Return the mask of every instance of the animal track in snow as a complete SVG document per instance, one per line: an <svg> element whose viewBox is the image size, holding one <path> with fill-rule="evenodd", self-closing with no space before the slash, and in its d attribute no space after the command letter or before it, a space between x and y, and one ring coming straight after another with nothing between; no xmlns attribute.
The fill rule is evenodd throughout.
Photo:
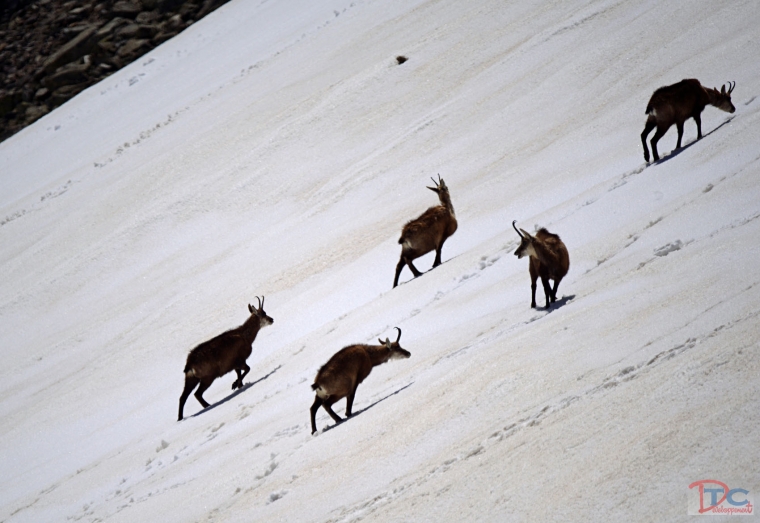
<svg viewBox="0 0 760 523"><path fill-rule="evenodd" d="M56 198L62 195L68 191L74 183L72 180L68 180L65 184L40 196L40 203ZM23 209L16 211L9 215L6 215L0 222L0 227L15 220L29 213L34 211L37 206L33 205L31 209Z"/></svg>
<svg viewBox="0 0 760 523"><path fill-rule="evenodd" d="M270 460L271 460L269 464L262 474L254 476L258 480L263 479L270 475L278 466L277 462L275 461L276 455L275 453L270 453Z"/></svg>
<svg viewBox="0 0 760 523"><path fill-rule="evenodd" d="M288 493L288 491L286 490L281 490L279 491L270 493L267 500L267 504L274 502L280 499Z"/></svg>
<svg viewBox="0 0 760 523"><path fill-rule="evenodd" d="M675 241L658 248L654 251L655 256L662 257L666 256L671 253L680 250L684 245L680 239Z"/></svg>

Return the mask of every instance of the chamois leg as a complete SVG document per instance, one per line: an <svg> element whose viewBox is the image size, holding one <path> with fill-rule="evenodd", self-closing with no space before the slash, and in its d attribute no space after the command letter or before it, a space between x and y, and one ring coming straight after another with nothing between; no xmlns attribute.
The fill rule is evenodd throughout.
<svg viewBox="0 0 760 523"><path fill-rule="evenodd" d="M658 126L657 130L650 142L652 150L653 158L654 161L659 161L660 158L658 154L657 147L657 143L662 136L666 133L667 129L663 129Z"/></svg>
<svg viewBox="0 0 760 523"><path fill-rule="evenodd" d="M194 395L204 408L209 408L209 403L205 401L205 400L202 396L203 392L208 389L214 379L209 380L207 379L201 381L199 386Z"/></svg>
<svg viewBox="0 0 760 523"><path fill-rule="evenodd" d="M697 127L698 135L698 140L702 139L701 122L701 114L697 114L693 116Z"/></svg>
<svg viewBox="0 0 760 523"><path fill-rule="evenodd" d="M310 413L312 430L313 435L317 431L315 417L316 417L316 413L320 406L322 406L322 399L316 394L315 400L313 404L310 409Z"/></svg>
<svg viewBox="0 0 760 523"><path fill-rule="evenodd" d="M406 263L403 254L403 252L398 263L396 267L396 269L393 287L395 288L398 284L399 277L401 272L403 268Z"/></svg>
<svg viewBox="0 0 760 523"><path fill-rule="evenodd" d="M641 139L644 152L644 157L646 162L649 162L650 157L649 152L647 145L646 139L649 134L656 125L655 119L654 121L651 117L647 119L644 130L641 134Z"/></svg>
<svg viewBox="0 0 760 523"><path fill-rule="evenodd" d="M193 389L197 386L200 380L195 377L190 377L186 376L185 381L185 386L179 401L179 408L178 421L181 421L183 418L183 410L187 399L191 393Z"/></svg>
<svg viewBox="0 0 760 523"><path fill-rule="evenodd" d="M358 384L356 384L350 393L347 398L346 410L345 414L347 419L348 418L352 416L352 407L355 396L356 391L358 387Z"/></svg>
<svg viewBox="0 0 760 523"><path fill-rule="evenodd" d="M676 122L676 124L678 135L676 149L680 149L682 146L682 138L684 129L684 125L683 122Z"/></svg>
<svg viewBox="0 0 760 523"><path fill-rule="evenodd" d="M250 368L244 361L240 368L236 368L235 370L237 374L238 378L232 385L232 390L243 387L243 380L244 378L250 370ZM240 372L242 368L242 373Z"/></svg>
<svg viewBox="0 0 760 523"><path fill-rule="evenodd" d="M404 258L407 265L410 269L414 275L415 278L421 276L422 273L416 268L412 262L414 258L414 257L409 256L405 256Z"/></svg>
<svg viewBox="0 0 760 523"><path fill-rule="evenodd" d="M531 279L531 297L532 295L531 304L531 308L536 308L536 294L538 274L538 270L534 265L533 258L531 258L529 264L529 271Z"/></svg>
<svg viewBox="0 0 760 523"><path fill-rule="evenodd" d="M342 423L343 419L338 416L333 410L331 406L336 401L332 396L322 400L322 405L323 407L333 419L337 423Z"/></svg>
<svg viewBox="0 0 760 523"><path fill-rule="evenodd" d="M551 292L552 294L552 302L556 302L556 296L558 287L561 280L562 279L556 279L555 278L553 287Z"/></svg>
<svg viewBox="0 0 760 523"><path fill-rule="evenodd" d="M436 248L436 254L435 259L433 264L433 268L437 267L438 266L442 263L441 257L442 251L442 247L445 241L445 237L441 242Z"/></svg>
<svg viewBox="0 0 760 523"><path fill-rule="evenodd" d="M550 308L551 298L551 292L552 292L548 277L542 276L541 279L545 295L545 307L546 309Z"/></svg>

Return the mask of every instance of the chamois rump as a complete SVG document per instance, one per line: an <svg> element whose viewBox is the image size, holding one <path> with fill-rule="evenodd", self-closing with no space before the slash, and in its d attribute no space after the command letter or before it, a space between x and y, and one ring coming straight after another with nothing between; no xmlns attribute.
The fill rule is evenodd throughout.
<svg viewBox="0 0 760 523"><path fill-rule="evenodd" d="M403 227L401 236L397 242L402 245L402 251L396 269L393 287L397 287L400 274L404 266L407 265L416 278L422 274L414 265L413 260L435 250L436 252L433 268L441 264L441 250L446 239L455 233L458 225L448 189L442 178L438 174L439 182L433 181L436 187L426 187L438 194L440 205L428 208L424 213L417 218L410 221Z"/></svg>
<svg viewBox="0 0 760 523"><path fill-rule="evenodd" d="M396 341L390 342L388 338L384 341L378 339L380 345L355 344L345 347L336 353L319 369L312 387L316 392L315 400L310 409L312 435L317 431L315 417L320 405L324 408L337 424L343 421L332 409L333 404L343 398L347 398L345 415L348 419L352 414L352 407L358 385L369 375L373 367L384 363L392 359L403 359L408 358L412 355L399 345L401 331L397 326L398 336Z"/></svg>
<svg viewBox="0 0 760 523"><path fill-rule="evenodd" d="M537 280L540 275L544 290L547 310L550 306L550 302L555 302L557 290L561 280L568 272L570 263L568 251L558 235L551 233L544 228L539 229L533 237L523 229L517 230L516 219L512 224L522 241L514 253L519 259L525 256L529 256L529 271L531 279L532 300L531 307L536 309L536 296ZM554 280L554 285L550 288L549 279Z"/></svg>
<svg viewBox="0 0 760 523"><path fill-rule="evenodd" d="M245 363L252 351L252 345L260 329L271 324L275 321L264 312L264 298L258 299L258 308L248 305L251 316L240 327L225 332L199 345L189 352L184 370L185 376L185 386L179 401L179 410L178 421L183 420L183 409L186 401L193 389L200 383L194 395L205 409L210 405L202 396L215 379L235 370L238 377L232 385L232 390L243 387L243 380L251 368Z"/></svg>
<svg viewBox="0 0 760 523"><path fill-rule="evenodd" d="M657 142L675 122L678 134L676 149L680 149L685 121L689 118L693 118L697 126L698 139L702 139L701 122L701 113L707 105L712 105L728 113L735 113L735 108L731 101L731 94L735 86L729 82L729 90L724 84L720 90L703 87L697 79L685 79L675 84L662 87L656 90L651 97L645 112L648 116L644 129L641 135L645 161L649 162L649 152L646 141L648 134L657 126L657 130L651 140L652 153L654 161L659 161Z"/></svg>

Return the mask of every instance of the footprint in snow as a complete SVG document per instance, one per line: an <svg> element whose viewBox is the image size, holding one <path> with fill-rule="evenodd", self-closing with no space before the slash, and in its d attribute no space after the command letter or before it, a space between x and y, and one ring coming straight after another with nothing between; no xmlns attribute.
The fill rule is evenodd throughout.
<svg viewBox="0 0 760 523"><path fill-rule="evenodd" d="M681 240L677 240L674 242L670 243L655 250L654 254L659 257L663 257L673 252L680 250L684 245Z"/></svg>

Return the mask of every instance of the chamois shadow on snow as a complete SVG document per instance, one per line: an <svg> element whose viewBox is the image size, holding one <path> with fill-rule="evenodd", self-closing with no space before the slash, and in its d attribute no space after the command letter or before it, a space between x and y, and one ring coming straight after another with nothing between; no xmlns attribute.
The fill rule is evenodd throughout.
<svg viewBox="0 0 760 523"><path fill-rule="evenodd" d="M355 418L359 415L372 408L381 402L399 393L412 385L415 382L410 382L410 383L391 393L379 399L373 403L359 410L354 412L350 418L345 418L344 416L342 423L334 423L334 424L324 428L321 432L323 433L327 432L340 425L350 420Z"/></svg>
<svg viewBox="0 0 760 523"><path fill-rule="evenodd" d="M683 146L679 149L672 150L670 154L661 158L657 161L648 165L658 165L663 163L679 155L692 146L700 141L699 139L696 139L691 142ZM736 116L731 116L722 123L712 130L705 134L704 133L702 139L703 140L725 125L731 122Z"/></svg>
<svg viewBox="0 0 760 523"><path fill-rule="evenodd" d="M543 309L550 313L554 311L565 305L569 302L575 298L575 295L564 295L560 298L559 298L554 302L551 305L548 309Z"/></svg>
<svg viewBox="0 0 760 523"><path fill-rule="evenodd" d="M417 267L420 271L421 275L417 277L413 277L407 280L403 281L399 280L398 287L406 284L411 283L417 280L423 276L432 272L436 269L443 266L453 260L461 256L458 254L444 261L437 267L431 267L427 270L423 270ZM433 256L429 253L418 259L422 259L429 256L432 260ZM405 268L409 271L408 267Z"/></svg>
<svg viewBox="0 0 760 523"><path fill-rule="evenodd" d="M281 368L280 364L271 371L255 381L246 383L240 388L236 390L223 399L196 413L188 417L197 417L233 399L261 381L265 380Z"/></svg>

